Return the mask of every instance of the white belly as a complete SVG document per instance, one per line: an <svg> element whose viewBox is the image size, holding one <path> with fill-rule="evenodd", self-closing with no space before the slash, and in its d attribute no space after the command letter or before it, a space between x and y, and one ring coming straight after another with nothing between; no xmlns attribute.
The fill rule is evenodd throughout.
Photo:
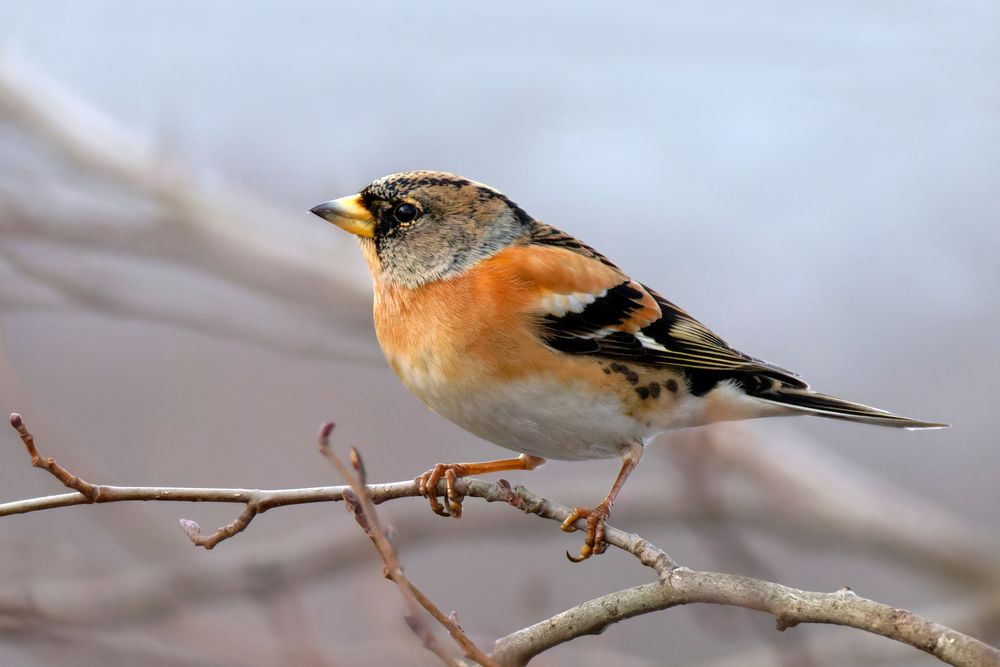
<svg viewBox="0 0 1000 667"><path fill-rule="evenodd" d="M584 459L609 458L621 455L626 445L652 435L648 427L625 414L618 399L610 395L595 396L589 391L574 391L563 384L535 379L514 381L492 386L488 391L465 392L443 391L430 385L414 386L403 380L433 410L479 437L508 449L546 458L561 459Z"/></svg>
<svg viewBox="0 0 1000 667"><path fill-rule="evenodd" d="M535 375L530 378L507 379L480 372L450 379L439 358L429 354L411 355L407 363L392 363L406 386L431 409L480 438L514 451L552 459L593 459L619 457L632 442L643 442L665 430L699 425L717 421L752 418L780 413L746 396L742 391L724 383L704 397L693 397L685 389L674 395L674 389L661 395L659 404L649 403L646 410L638 409L636 400L629 406L622 401L634 397L632 384L624 385L624 392L598 393L593 385L581 381L579 385L567 384L566 379Z"/></svg>

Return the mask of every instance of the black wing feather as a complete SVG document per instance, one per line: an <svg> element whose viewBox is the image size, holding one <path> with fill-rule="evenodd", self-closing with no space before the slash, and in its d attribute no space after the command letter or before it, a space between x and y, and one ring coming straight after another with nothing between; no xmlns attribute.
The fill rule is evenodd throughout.
<svg viewBox="0 0 1000 667"><path fill-rule="evenodd" d="M571 354L586 354L651 366L670 366L683 371L687 377L690 390L696 395L702 395L724 380L734 380L751 393L765 391L775 385L806 388L807 384L791 372L735 350L714 333L681 309L647 287L642 286L659 305L663 316L634 334L614 328L628 321L631 314L642 307L640 301L644 296L631 281L626 280L589 304L580 312L544 316L541 321L541 337L550 347Z"/></svg>
<svg viewBox="0 0 1000 667"><path fill-rule="evenodd" d="M543 316L539 331L541 338L552 348L570 354L584 354L656 367L671 367L682 373L692 394L702 396L724 381L735 383L750 395L774 404L809 414L866 423L915 429L943 427L947 424L910 419L875 408L814 392L794 373L738 351L684 311L644 285L639 288L622 274L623 282L593 301L580 312ZM607 258L560 230L536 222L529 242L567 249L618 270ZM636 335L617 327L629 321L645 296L639 289L645 290L659 306L662 316L638 331Z"/></svg>
<svg viewBox="0 0 1000 667"><path fill-rule="evenodd" d="M570 312L560 316L550 314L543 319L543 328L554 337L563 339L576 338L593 339L603 330L622 325L636 311L644 307L640 302L644 294L633 286L632 281L625 281L607 291L590 304L580 313Z"/></svg>

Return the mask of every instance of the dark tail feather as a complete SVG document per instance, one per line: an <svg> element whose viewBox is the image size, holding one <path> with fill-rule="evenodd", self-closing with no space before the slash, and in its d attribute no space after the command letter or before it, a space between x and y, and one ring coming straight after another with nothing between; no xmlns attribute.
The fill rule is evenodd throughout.
<svg viewBox="0 0 1000 667"><path fill-rule="evenodd" d="M944 423L927 422L908 418L869 406L799 388L781 387L752 395L757 399L768 403L785 407L804 413L823 417L890 427L904 428L913 430L945 428L951 425Z"/></svg>

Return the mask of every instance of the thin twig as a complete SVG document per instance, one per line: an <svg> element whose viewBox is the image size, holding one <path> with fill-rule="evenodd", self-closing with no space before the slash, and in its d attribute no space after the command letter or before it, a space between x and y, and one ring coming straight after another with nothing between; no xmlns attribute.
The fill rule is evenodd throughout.
<svg viewBox="0 0 1000 667"><path fill-rule="evenodd" d="M446 664L453 665L465 664L448 655L424 621L419 611L420 606L446 629L457 645L462 648L466 655L484 667L501 667L471 640L451 615L446 615L421 591L406 577L395 549L382 526L373 502L371 491L366 484L366 471L359 453L353 447L350 452L351 468L344 464L330 446L330 436L334 427L333 422L328 422L320 429L319 444L321 454L333 464L343 478L350 484L352 491L351 495L345 494L345 505L371 540L384 563L384 575L399 587L409 608L406 618L408 626L421 640L426 648L434 653Z"/></svg>
<svg viewBox="0 0 1000 667"><path fill-rule="evenodd" d="M41 456L36 448L33 435L29 431L20 414L13 412L10 416L10 424L17 432L25 446L30 457L33 466L47 471L55 477L65 486L75 490L85 497L89 503L99 502L101 493L100 487L92 484L74 475L56 462L54 458Z"/></svg>
<svg viewBox="0 0 1000 667"><path fill-rule="evenodd" d="M246 529L259 512L258 504L254 501L249 501L244 510L237 518L208 535L203 535L199 523L189 519L181 519L179 522L182 528L195 545L210 550L220 542L229 538Z"/></svg>
<svg viewBox="0 0 1000 667"><path fill-rule="evenodd" d="M280 506L344 500L349 486L338 486L267 490L260 489L94 485L83 482L97 489L95 501L81 492L50 496L0 504L0 517L9 515L82 504L137 501L215 502L244 504L248 508L238 518L204 537L197 523L188 519L181 519L182 527L195 544L210 548L246 529L256 515ZM455 488L464 495L482 498L490 502L504 502L532 514L561 522L573 511L568 507L540 497L521 487L512 487L504 480L492 483L470 478L458 479ZM643 564L652 567L662 576L676 564L668 555L639 536L608 526L606 530L605 541L636 556ZM373 505L399 498L420 496L419 488L413 480L366 486ZM22 419L17 415L20 427L27 431ZM445 484L443 480L438 487L443 491ZM63 470L53 459L52 464ZM577 527L584 525L582 518Z"/></svg>

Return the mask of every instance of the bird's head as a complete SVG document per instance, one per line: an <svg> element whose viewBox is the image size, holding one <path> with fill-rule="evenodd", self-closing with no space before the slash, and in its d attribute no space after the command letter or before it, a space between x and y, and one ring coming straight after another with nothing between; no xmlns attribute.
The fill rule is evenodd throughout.
<svg viewBox="0 0 1000 667"><path fill-rule="evenodd" d="M311 209L312 213L358 236L372 272L402 286L413 287L459 274L480 260L490 256L529 235L534 219L499 191L450 173L429 171L413 171L387 175L367 185L357 194L322 203Z"/></svg>

